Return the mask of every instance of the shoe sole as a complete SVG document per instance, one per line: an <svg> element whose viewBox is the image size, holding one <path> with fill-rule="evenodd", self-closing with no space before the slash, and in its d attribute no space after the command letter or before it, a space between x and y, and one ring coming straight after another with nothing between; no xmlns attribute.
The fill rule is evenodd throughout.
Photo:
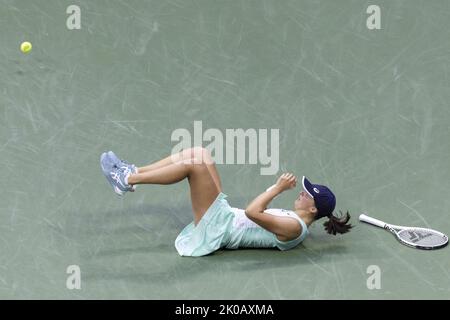
<svg viewBox="0 0 450 320"><path fill-rule="evenodd" d="M120 196L123 196L124 192L121 190L115 185L113 180L110 175L111 169L106 165L108 156L107 153L103 153L101 156L100 161L100 166L101 164L102 171L108 182L109 182L113 189L116 194Z"/></svg>

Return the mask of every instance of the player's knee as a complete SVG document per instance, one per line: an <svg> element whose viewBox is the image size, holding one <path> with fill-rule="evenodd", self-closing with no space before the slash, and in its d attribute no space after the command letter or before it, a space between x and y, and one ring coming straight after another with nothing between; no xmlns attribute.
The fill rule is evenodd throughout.
<svg viewBox="0 0 450 320"><path fill-rule="evenodd" d="M192 163L199 163L202 157L202 149L204 148L198 147L191 147L193 148L188 148L183 150L181 156L181 157L183 160L183 162L187 164Z"/></svg>
<svg viewBox="0 0 450 320"><path fill-rule="evenodd" d="M200 147L194 147L190 149L191 155L190 154L190 159L193 164L199 164L201 163L202 155L202 148Z"/></svg>
<svg viewBox="0 0 450 320"><path fill-rule="evenodd" d="M202 153L205 165L206 164L214 164L214 161L209 150L205 148L202 148Z"/></svg>
<svg viewBox="0 0 450 320"><path fill-rule="evenodd" d="M189 176L191 177L194 176L198 178L201 177L205 176L208 172L208 169L205 163L194 161L188 165Z"/></svg>
<svg viewBox="0 0 450 320"><path fill-rule="evenodd" d="M192 147L193 153L193 155L194 163L199 164L213 164L214 162L209 151L205 148L201 147L194 147L193 149Z"/></svg>

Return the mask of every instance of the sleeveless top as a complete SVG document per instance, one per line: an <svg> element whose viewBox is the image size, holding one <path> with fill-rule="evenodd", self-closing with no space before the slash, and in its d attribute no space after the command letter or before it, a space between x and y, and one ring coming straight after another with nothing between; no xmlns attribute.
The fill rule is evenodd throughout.
<svg viewBox="0 0 450 320"><path fill-rule="evenodd" d="M288 250L296 246L303 241L309 232L306 225L300 217L292 211L283 209L266 209L264 212L272 215L284 217L290 217L296 219L300 224L302 228L301 234L295 239L287 241L280 241L275 234L267 230L255 223L246 216L245 210L237 208L231 208L235 216L233 221L233 225L231 229L230 240L225 247L229 249L236 249L240 247L257 248L269 248L276 247L282 250Z"/></svg>

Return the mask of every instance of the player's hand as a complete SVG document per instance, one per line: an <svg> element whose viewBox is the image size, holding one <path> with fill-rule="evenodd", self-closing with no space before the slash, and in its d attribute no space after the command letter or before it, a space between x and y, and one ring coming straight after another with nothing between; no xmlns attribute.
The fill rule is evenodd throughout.
<svg viewBox="0 0 450 320"><path fill-rule="evenodd" d="M276 183L276 187L282 192L293 188L296 187L297 179L298 178L291 173L283 173L278 179Z"/></svg>

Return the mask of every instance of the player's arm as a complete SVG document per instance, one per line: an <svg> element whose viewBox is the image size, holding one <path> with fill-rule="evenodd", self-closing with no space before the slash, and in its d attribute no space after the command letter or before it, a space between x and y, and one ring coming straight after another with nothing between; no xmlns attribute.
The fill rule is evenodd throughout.
<svg viewBox="0 0 450 320"><path fill-rule="evenodd" d="M299 224L293 224L291 220L286 218L273 216L264 212L270 202L279 194L288 189L295 187L297 180L295 176L289 173L284 173L278 180L275 186L271 188L254 199L245 209L245 213L248 218L262 227L267 230L281 236L291 237L298 233Z"/></svg>
<svg viewBox="0 0 450 320"><path fill-rule="evenodd" d="M270 214L264 212L260 212L256 214L252 215L247 214L246 210L247 217L254 222L265 229L279 236L285 237L288 239L292 239L296 238L300 235L302 231L302 227L296 221L291 218L274 216Z"/></svg>

